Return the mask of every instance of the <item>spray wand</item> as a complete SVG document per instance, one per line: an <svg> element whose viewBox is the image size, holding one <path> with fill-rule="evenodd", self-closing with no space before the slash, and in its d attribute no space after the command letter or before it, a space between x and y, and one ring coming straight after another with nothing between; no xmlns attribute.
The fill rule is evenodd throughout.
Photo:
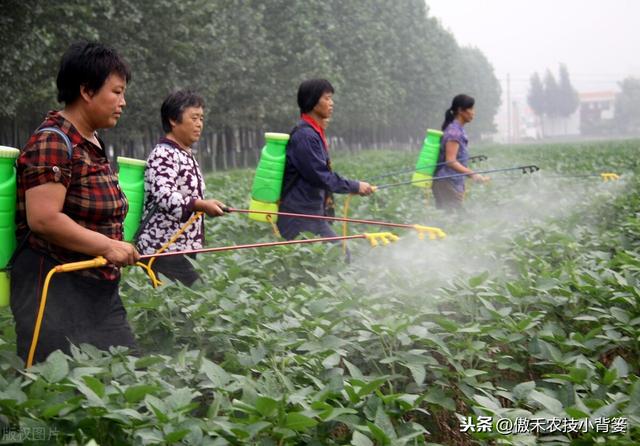
<svg viewBox="0 0 640 446"><path fill-rule="evenodd" d="M565 175L556 175L544 176L545 179L550 178L588 178L597 177L601 178L604 182L613 181L617 181L620 179L620 175L610 172L604 172L600 173L585 174Z"/></svg>
<svg viewBox="0 0 640 446"><path fill-rule="evenodd" d="M427 170L444 165L451 164L452 162L443 161L435 164L427 165L416 168L412 168L389 172L376 176L370 178L369 180L371 181L392 176L399 174L406 173L410 173L416 171ZM467 158L467 161L471 163L486 161L489 158L485 155L478 155Z"/></svg>
<svg viewBox="0 0 640 446"><path fill-rule="evenodd" d="M525 166L518 166L507 168L478 171L471 173L464 173L451 175L440 177L424 179L413 181L406 181L402 182L385 184L380 186L374 186L374 190L378 190L407 185L412 185L418 183L436 181L454 178L457 178L469 176L477 174L485 174L521 170L523 174L536 172L536 171L540 170L538 166L532 165L527 165Z"/></svg>
<svg viewBox="0 0 640 446"><path fill-rule="evenodd" d="M298 218L307 219L313 219L329 221L337 221L389 227L412 229L416 230L420 239L424 239L424 235L427 234L429 239L433 240L437 238L443 239L446 235L440 228L425 226L417 224L406 224L369 220L340 217L334 217L306 214L284 212L251 210L231 208L225 207L223 211L231 213L257 214L268 215L274 215Z"/></svg>

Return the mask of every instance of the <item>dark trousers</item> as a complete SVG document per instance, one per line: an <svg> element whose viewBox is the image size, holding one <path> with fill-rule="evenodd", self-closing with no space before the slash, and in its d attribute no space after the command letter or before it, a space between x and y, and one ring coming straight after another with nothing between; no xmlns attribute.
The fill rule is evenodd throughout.
<svg viewBox="0 0 640 446"><path fill-rule="evenodd" d="M297 237L302 232L310 232L318 235L322 237L333 237L337 236L327 221L317 220L313 220L279 216L277 223L278 229L283 238L287 240L291 240Z"/></svg>
<svg viewBox="0 0 640 446"><path fill-rule="evenodd" d="M460 192L456 190L452 182L447 180L434 180L432 186L432 190L435 200L437 209L452 209L457 210L461 209L464 198L464 192Z"/></svg>
<svg viewBox="0 0 640 446"><path fill-rule="evenodd" d="M327 221L317 220L308 220L304 219L279 216L277 223L278 229L283 238L287 240L293 240L302 232L310 232L322 237L336 237L337 235L333 230ZM349 249L347 249L345 255L345 263L351 263L351 253ZM339 241L334 241L330 243L342 243Z"/></svg>
<svg viewBox="0 0 640 446"><path fill-rule="evenodd" d="M126 315L119 293L119 281L110 281L84 277L74 273L55 273L50 282L45 310L38 342L33 362L44 361L50 353L58 349L70 354L70 344L87 343L105 351L111 346L127 346L137 351L137 345ZM22 250L16 258L11 273L11 309L16 323L17 345L17 354L26 361L31 344L45 278L50 269L58 264L51 259L27 247Z"/></svg>
<svg viewBox="0 0 640 446"><path fill-rule="evenodd" d="M173 281L179 281L190 288L200 277L199 275L192 265L185 256L179 255L174 256L158 257L152 265L152 268L156 274L161 273Z"/></svg>

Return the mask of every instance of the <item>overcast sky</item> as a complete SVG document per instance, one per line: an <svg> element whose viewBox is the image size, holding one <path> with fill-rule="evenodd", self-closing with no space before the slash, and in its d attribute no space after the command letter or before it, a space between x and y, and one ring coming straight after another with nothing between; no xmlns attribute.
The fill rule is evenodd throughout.
<svg viewBox="0 0 640 446"><path fill-rule="evenodd" d="M557 76L559 63L566 63L573 84L580 92L615 89L617 82L630 75L640 77L640 36L637 30L640 24L640 0L425 0L429 8L429 15L439 18L444 27L452 32L459 44L476 46L487 56L494 67L504 91L506 74L510 73L512 97L525 96L531 74L536 71L543 75L548 67Z"/></svg>

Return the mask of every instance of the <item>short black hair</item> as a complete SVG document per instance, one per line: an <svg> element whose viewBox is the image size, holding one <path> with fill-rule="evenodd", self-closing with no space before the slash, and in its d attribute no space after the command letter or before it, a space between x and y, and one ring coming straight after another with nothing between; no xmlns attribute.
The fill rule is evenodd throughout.
<svg viewBox="0 0 640 446"><path fill-rule="evenodd" d="M62 57L56 81L58 91L57 100L71 105L80 95L80 87L85 86L89 91L96 92L102 87L109 75L113 73L118 74L128 83L131 78L131 71L125 60L120 57L114 49L98 43L92 43L84 41L79 41L70 45Z"/></svg>
<svg viewBox="0 0 640 446"><path fill-rule="evenodd" d="M297 100L301 113L309 113L316 105L324 93L334 93L334 88L328 80L324 79L309 79L311 80L306 80L300 84L298 91Z"/></svg>
<svg viewBox="0 0 640 446"><path fill-rule="evenodd" d="M203 98L192 90L188 89L184 90L179 90L172 93L163 101L161 108L161 117L163 130L167 133L171 132L172 128L170 120L173 120L179 123L182 121L182 116L186 108L193 107L200 107L204 108L205 103Z"/></svg>

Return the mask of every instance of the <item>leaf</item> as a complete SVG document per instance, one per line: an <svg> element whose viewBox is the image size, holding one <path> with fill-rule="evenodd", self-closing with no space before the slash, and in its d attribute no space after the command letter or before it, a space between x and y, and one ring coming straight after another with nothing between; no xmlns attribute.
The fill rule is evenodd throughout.
<svg viewBox="0 0 640 446"><path fill-rule="evenodd" d="M159 356L146 356L135 361L134 367L137 369L147 368L150 366L158 363L162 363L166 361L166 359Z"/></svg>
<svg viewBox="0 0 640 446"><path fill-rule="evenodd" d="M151 394L161 389L158 386L149 384L143 384L141 385L136 385L126 388L124 395L126 400L130 403L136 403L144 399L147 394Z"/></svg>
<svg viewBox="0 0 640 446"><path fill-rule="evenodd" d="M562 353L558 348L551 344L547 342L542 340L538 340L539 345L542 353L545 359L554 361L555 362L562 362Z"/></svg>
<svg viewBox="0 0 640 446"><path fill-rule="evenodd" d="M489 276L489 273L490 272L486 271L481 274L473 277L468 280L469 285L472 289L484 283Z"/></svg>
<svg viewBox="0 0 640 446"><path fill-rule="evenodd" d="M580 384L584 383L588 376L588 372L586 369L580 368L572 367L571 366L569 375L574 383Z"/></svg>
<svg viewBox="0 0 640 446"><path fill-rule="evenodd" d="M373 423L367 420L367 425L375 440L381 445L388 445L391 441L389 437L386 435L385 431Z"/></svg>
<svg viewBox="0 0 640 446"><path fill-rule="evenodd" d="M311 427L313 427L318 423L313 419L308 417L298 412L291 412L286 414L285 427L291 429L295 431L304 431Z"/></svg>
<svg viewBox="0 0 640 446"><path fill-rule="evenodd" d="M617 378L617 369L613 368L612 368L605 371L602 382L607 386L609 386L614 383L614 382Z"/></svg>
<svg viewBox="0 0 640 446"><path fill-rule="evenodd" d="M502 409L501 405L495 400L481 395L474 395L473 399L475 399L481 406L490 410L495 413Z"/></svg>
<svg viewBox="0 0 640 446"><path fill-rule="evenodd" d="M389 417L385 411L384 407L381 403L377 409L375 420L375 425L382 428L388 438L392 439L397 439L397 434Z"/></svg>
<svg viewBox="0 0 640 446"><path fill-rule="evenodd" d="M202 361L202 365L200 371L204 373L211 382L216 388L220 388L225 386L231 379L228 373L223 369L220 366L205 358Z"/></svg>
<svg viewBox="0 0 640 446"><path fill-rule="evenodd" d="M438 405L446 409L451 411L455 411L456 409L455 401L450 397L446 395L442 389L438 388L431 388L426 394L424 400L430 403Z"/></svg>
<svg viewBox="0 0 640 446"><path fill-rule="evenodd" d="M453 333L457 331L459 327L459 325L455 322L451 320L447 319L443 317L436 317L435 316L434 321L435 322L447 331Z"/></svg>
<svg viewBox="0 0 640 446"><path fill-rule="evenodd" d="M260 421L245 426L246 430L249 434L250 439L263 430L273 425L272 424L272 423L265 421Z"/></svg>
<svg viewBox="0 0 640 446"><path fill-rule="evenodd" d="M534 381L527 381L529 382L524 382L517 385L513 388L512 393L514 397L518 400L523 400L528 397L530 392L535 389L536 385Z"/></svg>
<svg viewBox="0 0 640 446"><path fill-rule="evenodd" d="M356 446L374 446L374 443L366 436L357 431L354 431L352 436L351 445Z"/></svg>
<svg viewBox="0 0 640 446"><path fill-rule="evenodd" d="M426 377L426 371L424 365L420 364L413 364L409 363L404 365L409 369L416 384L421 385L423 384Z"/></svg>
<svg viewBox="0 0 640 446"><path fill-rule="evenodd" d="M329 369L337 366L340 362L340 360L341 356L337 353L333 353L326 358L322 361L322 364L325 369Z"/></svg>
<svg viewBox="0 0 640 446"><path fill-rule="evenodd" d="M193 399L198 393L189 388L184 387L179 389L172 391L170 395L165 399L166 404L171 410L176 411L182 409L190 404Z"/></svg>
<svg viewBox="0 0 640 446"><path fill-rule="evenodd" d="M361 398L371 393L377 389L385 383L386 383L388 377L384 377L378 378L366 383L358 391L358 396Z"/></svg>
<svg viewBox="0 0 640 446"><path fill-rule="evenodd" d="M553 416L561 416L563 411L563 406L561 402L554 398L547 395L536 390L532 390L529 395L530 400L537 402L550 412Z"/></svg>
<svg viewBox="0 0 640 446"><path fill-rule="evenodd" d="M256 400L255 405L256 410L264 417L269 417L273 415L278 406L278 401L268 397L263 396L259 396Z"/></svg>
<svg viewBox="0 0 640 446"><path fill-rule="evenodd" d="M586 413L576 408L566 408L565 410L567 414L568 415L573 418L578 419L582 419L589 418L589 414Z"/></svg>
<svg viewBox="0 0 640 446"><path fill-rule="evenodd" d="M322 417L323 421L330 421L339 417L343 415L350 415L359 413L355 409L349 408L333 408L327 413L323 413Z"/></svg>
<svg viewBox="0 0 640 446"><path fill-rule="evenodd" d="M629 367L626 361L620 356L616 356L612 363L610 367L611 370L616 370L618 378L624 378L628 376L629 372Z"/></svg>
<svg viewBox="0 0 640 446"><path fill-rule="evenodd" d="M628 324L630 320L629 312L616 307L612 307L610 310L611 314L620 322L623 324Z"/></svg>
<svg viewBox="0 0 640 446"><path fill-rule="evenodd" d="M347 368L351 377L361 379L365 378L364 377L362 373L359 369L359 368L345 359L343 362Z"/></svg>
<svg viewBox="0 0 640 446"><path fill-rule="evenodd" d="M640 380L635 380L631 387L629 394L629 403L626 409L627 413L631 414L640 412Z"/></svg>
<svg viewBox="0 0 640 446"><path fill-rule="evenodd" d="M90 407L106 407L104 401L87 385L81 381L76 381L76 386L77 390L81 392L86 398L86 400ZM87 405L84 402L83 405Z"/></svg>
<svg viewBox="0 0 640 446"><path fill-rule="evenodd" d="M165 436L165 441L169 444L175 443L180 441L181 440L187 435L190 433L190 429L181 429L183 430L174 431L166 435Z"/></svg>
<svg viewBox="0 0 640 446"><path fill-rule="evenodd" d="M103 398L105 394L105 388L103 383L99 380L91 376L85 376L82 378L86 384L99 398Z"/></svg>
<svg viewBox="0 0 640 446"><path fill-rule="evenodd" d="M146 407L157 417L160 422L165 423L169 421L169 419L166 414L168 412L165 403L161 400L153 395L147 394L144 399Z"/></svg>
<svg viewBox="0 0 640 446"><path fill-rule="evenodd" d="M57 383L66 377L69 372L68 362L66 356L61 351L57 350L50 354L46 361L42 366L42 375L45 380L51 383Z"/></svg>
<svg viewBox="0 0 640 446"><path fill-rule="evenodd" d="M41 413L42 418L47 419L58 415L62 409L68 407L68 404L65 402L57 404L56 404L46 407Z"/></svg>
<svg viewBox="0 0 640 446"><path fill-rule="evenodd" d="M142 440L144 444L159 444L163 443L163 438L162 433L155 429L141 429L134 432L134 437Z"/></svg>
<svg viewBox="0 0 640 446"><path fill-rule="evenodd" d="M128 408L124 408L111 411L101 416L104 418L115 420L120 422L126 425L131 425L135 424L131 421L144 421L144 416L137 411L133 409Z"/></svg>
<svg viewBox="0 0 640 446"><path fill-rule="evenodd" d="M488 372L482 370L470 369L465 369L463 372L464 375L469 378L481 375L488 373Z"/></svg>

